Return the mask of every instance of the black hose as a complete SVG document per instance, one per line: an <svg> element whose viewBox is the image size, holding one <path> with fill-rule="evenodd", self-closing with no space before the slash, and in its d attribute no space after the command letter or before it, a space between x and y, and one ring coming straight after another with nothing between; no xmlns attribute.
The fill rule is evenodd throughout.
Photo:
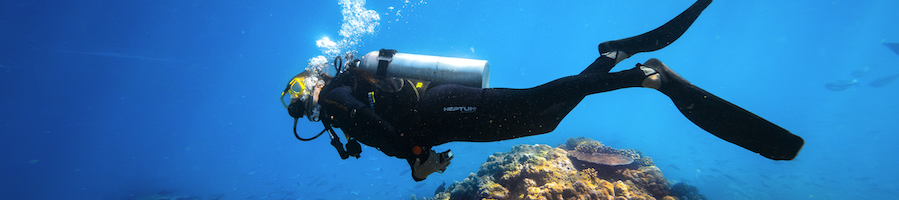
<svg viewBox="0 0 899 200"><path fill-rule="evenodd" d="M321 131L320 133L313 137L308 139L301 138L297 133L296 131L296 127L298 120L298 118L293 118L295 119L294 124L293 130L296 138L299 140L304 141L308 141L313 140L322 135L327 129Z"/></svg>
<svg viewBox="0 0 899 200"><path fill-rule="evenodd" d="M334 60L334 67L336 71L336 73L340 73L342 69L343 65L343 60L338 55ZM338 67L339 66L341 67Z"/></svg>

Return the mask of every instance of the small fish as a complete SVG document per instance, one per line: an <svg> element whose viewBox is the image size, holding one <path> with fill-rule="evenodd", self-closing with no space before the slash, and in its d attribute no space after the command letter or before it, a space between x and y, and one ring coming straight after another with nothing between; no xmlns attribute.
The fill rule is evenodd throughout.
<svg viewBox="0 0 899 200"><path fill-rule="evenodd" d="M339 190L337 189L342 189L342 185L337 185L339 186L334 186L325 191L326 192L333 192Z"/></svg>
<svg viewBox="0 0 899 200"><path fill-rule="evenodd" d="M680 168L673 164L669 164L668 166L676 170L682 170Z"/></svg>
<svg viewBox="0 0 899 200"><path fill-rule="evenodd" d="M838 81L833 81L825 85L825 88L831 91L840 91L845 90L858 84L858 80L850 80L852 81L844 80L836 80Z"/></svg>
<svg viewBox="0 0 899 200"><path fill-rule="evenodd" d="M870 86L875 87L880 87L885 86L893 82L898 78L899 78L899 74L894 74L896 75L885 76L887 77L880 78L869 83Z"/></svg>
<svg viewBox="0 0 899 200"><path fill-rule="evenodd" d="M820 180L822 180L833 183L842 183L839 181L827 178L820 178Z"/></svg>
<svg viewBox="0 0 899 200"><path fill-rule="evenodd" d="M368 171L375 172L380 172L382 171L381 167L376 167L378 168L373 168Z"/></svg>
<svg viewBox="0 0 899 200"><path fill-rule="evenodd" d="M733 181L738 181L737 179L727 174L724 174L722 175L729 179Z"/></svg>
<svg viewBox="0 0 899 200"><path fill-rule="evenodd" d="M825 187L815 182L805 182L807 183L821 188L825 188Z"/></svg>
<svg viewBox="0 0 899 200"><path fill-rule="evenodd" d="M436 195L441 192L445 191L445 184L446 186L445 180L441 185L436 188L434 195Z"/></svg>
<svg viewBox="0 0 899 200"><path fill-rule="evenodd" d="M401 171L399 174L400 176L409 174L411 170L409 169L408 169Z"/></svg>

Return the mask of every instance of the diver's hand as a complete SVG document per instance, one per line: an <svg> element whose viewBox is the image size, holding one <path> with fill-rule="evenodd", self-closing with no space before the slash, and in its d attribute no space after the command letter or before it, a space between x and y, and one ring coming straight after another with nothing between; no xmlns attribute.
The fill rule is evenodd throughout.
<svg viewBox="0 0 899 200"><path fill-rule="evenodd" d="M448 165L451 163L450 161L453 157L452 151L448 150L445 152L438 154L434 151L430 149L429 155L427 160L423 162L417 157L415 163L413 166L413 175L416 181L420 181L425 179L429 175L434 172L443 173Z"/></svg>
<svg viewBox="0 0 899 200"><path fill-rule="evenodd" d="M361 145L353 138L354 139L349 139L346 145L346 151L349 156L352 156L358 159L359 158L362 151L361 149Z"/></svg>

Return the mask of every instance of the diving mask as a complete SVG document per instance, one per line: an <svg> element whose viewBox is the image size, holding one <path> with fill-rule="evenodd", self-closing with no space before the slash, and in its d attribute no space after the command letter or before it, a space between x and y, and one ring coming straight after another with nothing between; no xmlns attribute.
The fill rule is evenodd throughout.
<svg viewBox="0 0 899 200"><path fill-rule="evenodd" d="M288 84L285 90L282 92L280 100L291 116L295 118L299 118L305 115L311 122L319 121L319 112L320 108L314 100L314 92L317 87L324 86L325 82L318 73L314 73L307 70L295 76ZM284 96L290 94L290 106L284 102Z"/></svg>

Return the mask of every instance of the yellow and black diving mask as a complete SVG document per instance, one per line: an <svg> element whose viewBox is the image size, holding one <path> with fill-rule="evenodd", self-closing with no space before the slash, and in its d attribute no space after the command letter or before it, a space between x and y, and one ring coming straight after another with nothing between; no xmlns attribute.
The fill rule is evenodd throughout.
<svg viewBox="0 0 899 200"><path fill-rule="evenodd" d="M306 115L311 122L320 121L319 116L319 111L320 107L313 99L315 88L324 84L324 80L317 74L307 70L295 76L287 85L280 98L282 104L288 111L291 117L296 118L300 118ZM284 102L284 96L289 95L290 99L290 103L289 105Z"/></svg>

